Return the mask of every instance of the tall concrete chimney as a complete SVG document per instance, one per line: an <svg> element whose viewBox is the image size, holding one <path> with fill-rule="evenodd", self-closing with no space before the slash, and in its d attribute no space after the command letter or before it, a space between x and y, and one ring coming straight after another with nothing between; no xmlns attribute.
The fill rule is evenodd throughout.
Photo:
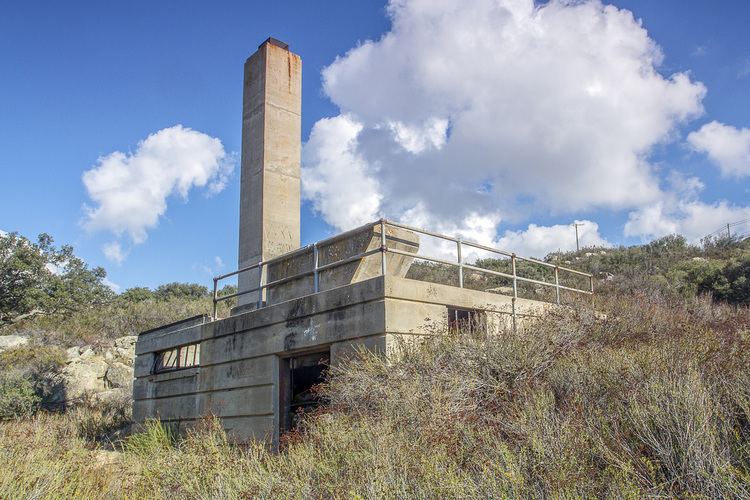
<svg viewBox="0 0 750 500"><path fill-rule="evenodd" d="M301 137L301 57L289 51L288 45L269 37L246 62L244 72L239 250L239 267L243 268L296 249L300 246L300 159ZM257 287L259 280L258 271L244 272L238 277L239 292ZM258 294L246 294L239 297L239 305L258 301Z"/></svg>

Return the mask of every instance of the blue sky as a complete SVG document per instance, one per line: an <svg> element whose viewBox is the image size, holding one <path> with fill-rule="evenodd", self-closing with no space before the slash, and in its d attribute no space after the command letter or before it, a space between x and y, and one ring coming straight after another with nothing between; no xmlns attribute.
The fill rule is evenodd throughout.
<svg viewBox="0 0 750 500"><path fill-rule="evenodd" d="M402 88L408 98L410 82L398 83L398 76L379 82L376 75L403 74L388 47L377 46L357 62L344 55L366 40L377 40L388 32L417 58L421 38L408 38L426 27L421 18L438 15L400 1L389 17L384 1L227 2L5 2L0 9L0 167L3 188L0 200L0 229L32 237L43 231L52 234L58 243L70 243L90 265L103 265L119 287L152 286L171 281L210 283L211 274L233 269L236 257L239 187L239 165L221 192L208 197L206 188L191 188L187 200L169 195L166 211L142 243L104 228L86 230L84 205L94 205L81 176L112 152L133 153L148 135L179 124L220 140L228 155L240 151L242 63L270 35L287 42L303 59L303 141L309 141L304 155L309 175L331 175L331 186L342 171L329 169L318 144L357 139L357 146L346 150L362 174L352 185L366 191L374 205L361 216L382 213L456 233L471 225L468 236L537 253L552 247L567 248L563 226L577 219L589 223L589 243L636 243L675 229L694 237L723 217L745 218L750 192L741 146L750 123L750 43L746 24L750 16L750 2L649 1L621 0L613 5L632 11L664 56L655 69L667 80L676 72L688 75L683 94L664 89L664 100L682 100L661 112L671 121L667 131L654 131L638 154L648 163L641 198L622 194L616 204L600 197L578 203L576 197L558 199L501 186L504 179L517 179L501 153L479 146L483 156L466 157L482 167L469 166L466 186L458 178L446 180L467 209L450 220L432 186L421 188L425 163L439 165L462 157L458 144L465 96L456 96L456 106L406 105L379 120L368 107L379 99L397 100ZM341 209L326 188L308 188L302 214L302 240L306 244L355 222L336 215ZM101 248L115 238L127 249L127 257L119 264L106 259ZM498 58L497 65L510 64L521 73L527 68L532 88L548 70ZM405 151L392 156L389 149L373 150L385 128ZM451 24L430 23L445 31L429 35L445 38L454 34ZM472 181L496 189L497 197L483 197ZM564 35L581 23L573 19L556 26ZM522 143L512 152L520 167L527 156ZM328 70L329 82L324 86L320 73L339 56L345 57ZM418 194L405 196L395 186L400 179ZM420 86L430 91L450 102L449 90ZM479 75L490 84L503 67ZM478 42L479 51L499 42L489 37ZM602 163L599 176L620 179ZM503 116L493 115L491 124L504 131ZM498 79L498 93L517 81ZM625 21L620 36L638 35ZM542 111L569 108L563 100ZM727 128L701 129L713 121ZM472 10L455 22L470 22ZM508 107L508 103L491 99L492 105ZM575 175L577 166L561 165ZM472 65L486 64L479 55ZM543 138L545 130L531 130Z"/></svg>

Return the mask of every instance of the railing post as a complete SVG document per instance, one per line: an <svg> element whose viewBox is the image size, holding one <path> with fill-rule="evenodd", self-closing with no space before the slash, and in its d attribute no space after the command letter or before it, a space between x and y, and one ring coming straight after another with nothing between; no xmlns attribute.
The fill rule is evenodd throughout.
<svg viewBox="0 0 750 500"><path fill-rule="evenodd" d="M591 302L592 310L594 307L594 302L595 298L594 291L594 278L593 274L589 276L590 286L591 298Z"/></svg>
<svg viewBox="0 0 750 500"><path fill-rule="evenodd" d="M314 293L319 293L319 274L318 270L319 260L319 251L318 247L317 242L313 244L313 263Z"/></svg>
<svg viewBox="0 0 750 500"><path fill-rule="evenodd" d="M559 267L555 265L554 270L555 284L556 300L556 304L560 306L560 298L559 277Z"/></svg>
<svg viewBox="0 0 750 500"><path fill-rule="evenodd" d="M258 294L257 307L259 310L262 306L263 288L263 267L264 265L262 261L260 261L258 267L259 276L258 283Z"/></svg>
<svg viewBox="0 0 750 500"><path fill-rule="evenodd" d="M516 259L515 253L511 253L511 259L513 280L512 284L513 286L512 309L512 322L513 332L516 333L517 329L516 301L518 297L517 282Z"/></svg>
<svg viewBox="0 0 750 500"><path fill-rule="evenodd" d="M380 219L381 241L381 272L383 276L386 276L387 266L386 254L387 250L386 241L386 223L385 219Z"/></svg>
<svg viewBox="0 0 750 500"><path fill-rule="evenodd" d="M217 319L217 309L218 295L217 286L218 280L215 276L213 279L213 304L212 319L215 320Z"/></svg>
<svg viewBox="0 0 750 500"><path fill-rule="evenodd" d="M459 267L459 287L463 289L464 283L463 265L462 250L462 243L459 237L457 241L457 256Z"/></svg>

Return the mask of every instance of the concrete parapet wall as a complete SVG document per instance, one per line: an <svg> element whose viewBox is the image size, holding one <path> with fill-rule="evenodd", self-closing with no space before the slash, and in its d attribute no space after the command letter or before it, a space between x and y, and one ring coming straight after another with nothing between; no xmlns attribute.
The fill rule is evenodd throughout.
<svg viewBox="0 0 750 500"><path fill-rule="evenodd" d="M381 244L381 228L378 223L352 233L348 233L318 244L318 267L323 266L347 259L356 255L380 248ZM377 253L348 263L326 269L319 273L319 292L367 280L382 274L381 255ZM306 272L312 272L314 267L314 251L312 247L306 247L268 265L267 279L269 283ZM267 291L266 304L274 304L314 293L314 276L310 274L281 284L269 287ZM419 236L414 232L394 227L386 226L386 245L391 248L416 254L419 248ZM396 254L387 254L386 273L391 276L405 277L413 258Z"/></svg>

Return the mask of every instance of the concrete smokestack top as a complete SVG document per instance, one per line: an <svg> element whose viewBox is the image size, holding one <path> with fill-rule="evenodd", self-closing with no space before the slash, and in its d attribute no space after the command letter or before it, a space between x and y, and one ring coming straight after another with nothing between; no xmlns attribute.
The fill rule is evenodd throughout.
<svg viewBox="0 0 750 500"><path fill-rule="evenodd" d="M299 248L300 244L300 163L301 141L301 61L300 56L289 51L287 44L269 37L245 63L244 71L239 248L238 267L243 268ZM249 290L258 286L260 275L255 271L242 273L239 277L239 291ZM240 295L240 304L257 302L257 294Z"/></svg>
<svg viewBox="0 0 750 500"><path fill-rule="evenodd" d="M271 37L267 38L263 43L258 46L258 50L262 48L264 44L271 44L276 46L285 50L289 50L289 45L275 38Z"/></svg>

